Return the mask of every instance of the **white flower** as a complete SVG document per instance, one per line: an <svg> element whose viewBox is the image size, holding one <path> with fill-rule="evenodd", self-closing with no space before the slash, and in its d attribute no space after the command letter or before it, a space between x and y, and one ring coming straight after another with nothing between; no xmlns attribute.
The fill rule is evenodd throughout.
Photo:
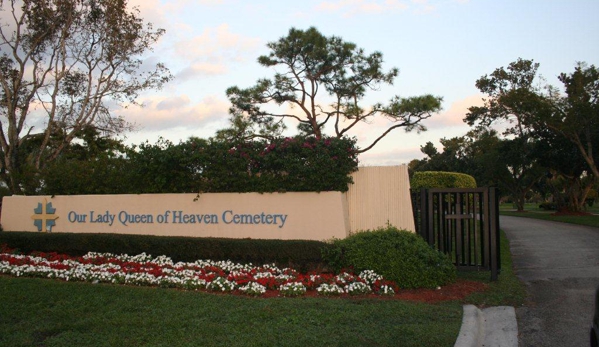
<svg viewBox="0 0 599 347"><path fill-rule="evenodd" d="M234 291L238 286L234 279L250 281L238 290L249 295L261 295L268 289L257 282L261 279L273 279L278 283L285 283L278 288L282 296L302 296L307 290L306 286L297 280L299 274L296 270L288 268L280 269L272 263L258 267L248 264L238 264L228 261L198 260L192 263L182 262L173 263L171 258L164 256L153 257L145 252L134 256L89 252L84 257L53 261L42 257L10 254L0 254L0 273L20 277L35 277L57 279L68 281L84 281L94 283L103 283L126 284L142 286L153 286L172 287L190 290L198 290L203 289L224 292ZM383 278L369 269L360 273L359 277L349 273L343 272L333 278L336 283L320 285L317 289L318 293L323 295L356 294L368 293L372 291L370 285ZM391 286L383 285L378 294L394 294ZM312 283L322 281L323 276L315 274L308 276Z"/></svg>
<svg viewBox="0 0 599 347"><path fill-rule="evenodd" d="M383 276L377 274L372 270L363 270L359 275L360 278L370 285L374 284L375 282L379 280L383 280Z"/></svg>
<svg viewBox="0 0 599 347"><path fill-rule="evenodd" d="M372 290L368 284L361 282L354 282L347 285L344 288L346 293L353 295L367 294L372 292Z"/></svg>
<svg viewBox="0 0 599 347"><path fill-rule="evenodd" d="M340 295L344 293L344 290L339 285L335 284L329 284L323 283L325 284L322 284L317 287L317 291L319 294L326 295Z"/></svg>
<svg viewBox="0 0 599 347"><path fill-rule="evenodd" d="M257 296L265 293L266 291L266 287L256 282L250 282L244 286L240 287L239 290L244 293L249 295L253 295Z"/></svg>
<svg viewBox="0 0 599 347"><path fill-rule="evenodd" d="M206 285L206 289L213 291L229 292L234 290L236 285L235 282L230 281L223 277L217 277L211 282L210 282Z"/></svg>
<svg viewBox="0 0 599 347"><path fill-rule="evenodd" d="M389 296L395 295L395 293L392 287L388 285L382 285L379 290L377 294L382 295L391 295Z"/></svg>
<svg viewBox="0 0 599 347"><path fill-rule="evenodd" d="M303 295L306 291L306 287L300 282L289 282L284 284L279 287L279 292L284 296L296 296Z"/></svg>

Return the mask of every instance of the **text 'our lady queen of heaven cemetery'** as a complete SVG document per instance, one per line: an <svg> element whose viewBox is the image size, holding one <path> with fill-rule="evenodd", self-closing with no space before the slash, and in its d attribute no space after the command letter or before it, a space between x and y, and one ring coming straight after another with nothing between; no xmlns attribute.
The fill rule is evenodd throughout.
<svg viewBox="0 0 599 347"><path fill-rule="evenodd" d="M109 226L113 225L117 222L125 226L132 224L151 224L155 223L166 224L220 224L221 222L225 224L244 225L271 225L283 228L287 220L288 215L262 212L258 213L238 213L231 210L226 210L219 214L193 214L185 213L181 210L167 210L163 213L155 214L146 214L130 213L126 211L119 211L118 213L90 211L87 213L79 213L75 211L70 211L67 216L69 223L103 223Z"/></svg>

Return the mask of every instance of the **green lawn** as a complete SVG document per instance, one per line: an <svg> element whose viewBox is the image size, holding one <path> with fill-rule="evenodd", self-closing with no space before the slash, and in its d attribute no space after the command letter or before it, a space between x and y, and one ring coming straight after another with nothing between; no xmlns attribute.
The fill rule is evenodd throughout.
<svg viewBox="0 0 599 347"><path fill-rule="evenodd" d="M599 227L599 207L597 204L586 211L593 214L592 215L584 216L566 216L562 215L558 216L553 215L556 211L546 211L538 208L538 204L534 204L525 204L525 212L517 212L512 204L500 204L500 214L502 215L523 217L540 219L560 222L584 225L596 227Z"/></svg>
<svg viewBox="0 0 599 347"><path fill-rule="evenodd" d="M363 346L367 345L388 346L453 346L460 327L462 311L460 303L454 302L437 305L427 305L395 300L373 299L281 298L264 299L163 289L75 283L38 279L0 277L0 346L264 346Z"/></svg>
<svg viewBox="0 0 599 347"><path fill-rule="evenodd" d="M498 281L490 282L490 272L462 272L458 274L460 278L489 283L489 288L486 292L472 294L467 299L467 303L476 305L480 307L499 306L511 306L518 307L523 305L526 299L527 295L525 287L522 283L516 276L513 270L513 263L508 240L503 232L501 232L500 240L501 260L501 269Z"/></svg>
<svg viewBox="0 0 599 347"><path fill-rule="evenodd" d="M502 271L497 282L491 282L489 291L472 295L465 302L455 301L431 305L395 300L373 299L311 298L255 298L155 288L67 282L39 279L0 276L0 346L260 346L453 346L460 328L464 303L472 303L480 306L503 305L521 306L525 297L524 289L511 270L511 259L508 242L502 234ZM461 273L460 277L489 283L490 274L486 272Z"/></svg>

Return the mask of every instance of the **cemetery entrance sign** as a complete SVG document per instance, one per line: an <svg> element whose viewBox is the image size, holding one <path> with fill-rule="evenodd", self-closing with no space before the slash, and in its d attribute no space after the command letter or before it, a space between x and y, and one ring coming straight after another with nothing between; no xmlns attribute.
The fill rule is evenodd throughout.
<svg viewBox="0 0 599 347"><path fill-rule="evenodd" d="M415 230L409 187L407 165L384 167L362 167L351 175L354 182L347 192L228 193L180 194L37 196L8 196L3 199L1 224L4 231L139 234L171 236L270 239L327 240L347 237L350 232L373 229L390 225L411 231Z"/></svg>
<svg viewBox="0 0 599 347"><path fill-rule="evenodd" d="M2 225L5 230L14 231L146 234L166 236L219 237L275 239L310 239L345 238L350 229L347 214L347 198L340 192L309 193L212 193L199 196L195 194L99 195L59 196L13 196L4 198Z"/></svg>

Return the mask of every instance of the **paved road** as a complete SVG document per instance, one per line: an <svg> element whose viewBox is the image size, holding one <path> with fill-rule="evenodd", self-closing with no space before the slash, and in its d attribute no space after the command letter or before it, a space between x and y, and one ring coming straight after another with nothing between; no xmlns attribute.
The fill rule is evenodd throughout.
<svg viewBox="0 0 599 347"><path fill-rule="evenodd" d="M530 301L523 307L516 309L518 324L520 347L532 347L543 346L548 347L589 346L589 331L594 305L594 291L599 285L599 228L588 227L517 217L500 216L501 229L505 231L510 243L516 275L526 283Z"/></svg>

